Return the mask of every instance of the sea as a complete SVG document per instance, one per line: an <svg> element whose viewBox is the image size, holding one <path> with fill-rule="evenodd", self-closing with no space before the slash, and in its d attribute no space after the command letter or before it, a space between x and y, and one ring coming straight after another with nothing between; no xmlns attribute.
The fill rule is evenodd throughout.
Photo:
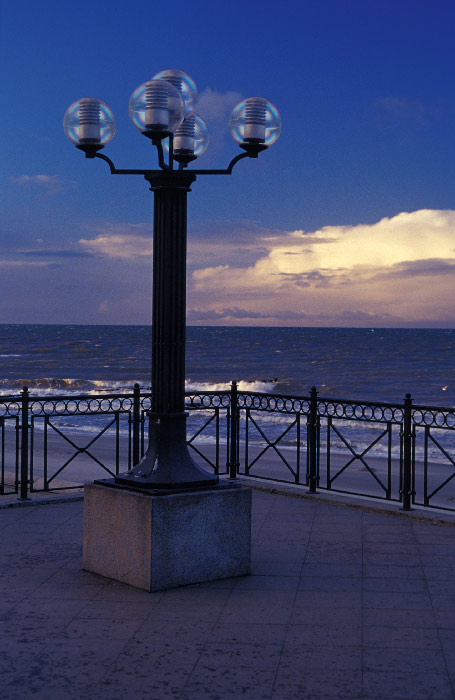
<svg viewBox="0 0 455 700"><path fill-rule="evenodd" d="M455 407L455 329L312 328L266 327L191 327L187 327L186 389L207 391L227 389L233 379L244 390L303 396L315 385L321 397L401 403L407 393L411 393L415 404ZM129 392L137 381L145 391L150 388L151 358L151 330L150 326L40 325L0 325L0 395L15 396L26 385L32 397L40 396ZM353 424L346 426L349 438L358 449L367 444L373 426ZM288 418L263 414L261 418L270 438L276 438ZM96 431L98 426L70 417L65 419L67 428L77 431ZM213 425L199 439L214 443L215 435ZM455 451L455 432L447 444ZM289 450L294 445L291 432L287 438ZM387 448L381 443L378 447L379 454ZM202 412L197 416L200 424L205 418ZM440 457L439 450L434 449L436 460Z"/></svg>
<svg viewBox="0 0 455 700"><path fill-rule="evenodd" d="M188 390L226 389L232 380L237 380L241 389L304 396L314 385L322 396L374 401L401 402L406 393L411 393L415 403L450 407L455 405L455 329L310 328L216 327L190 326L187 330L186 373ZM151 330L150 326L42 325L0 325L0 394L15 395L26 385L33 395L118 392L130 391L135 381L145 388L150 387L151 351Z"/></svg>

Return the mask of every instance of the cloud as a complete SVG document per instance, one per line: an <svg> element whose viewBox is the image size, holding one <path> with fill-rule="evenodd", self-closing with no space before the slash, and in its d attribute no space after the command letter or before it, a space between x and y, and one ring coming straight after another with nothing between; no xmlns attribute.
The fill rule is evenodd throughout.
<svg viewBox="0 0 455 700"><path fill-rule="evenodd" d="M230 265L219 265L215 267L209 267L202 269L196 270L193 274L193 278L198 281L203 280L215 278L222 272L225 272L230 269Z"/></svg>
<svg viewBox="0 0 455 700"><path fill-rule="evenodd" d="M45 267L54 264L50 261L32 261L14 260L10 260L0 259L0 268L29 267Z"/></svg>
<svg viewBox="0 0 455 700"><path fill-rule="evenodd" d="M92 239L87 239L81 238L78 243L87 251L104 257L113 258L118 258L126 260L130 260L140 258L145 258L150 259L152 252L152 239L146 236L117 234L105 235L102 234Z"/></svg>
<svg viewBox="0 0 455 700"><path fill-rule="evenodd" d="M228 126L230 115L233 109L242 99L242 95L235 91L228 91L223 93L207 88L200 94L197 112L207 123L209 133L210 145L210 149L204 154L204 158L211 158L212 154L217 154L228 137L229 133Z"/></svg>
<svg viewBox="0 0 455 700"><path fill-rule="evenodd" d="M63 258L84 258L90 256L90 253L82 251L70 249L46 249L42 249L26 250L17 250L21 255L28 256L36 257Z"/></svg>
<svg viewBox="0 0 455 700"><path fill-rule="evenodd" d="M62 190L63 183L58 176L54 175L36 174L38 175L29 175L13 176L8 179L13 184L22 187L37 186L44 190L47 196L51 196Z"/></svg>
<svg viewBox="0 0 455 700"><path fill-rule="evenodd" d="M313 232L298 230L262 238L260 244L264 247L253 264L223 264L201 267L193 272L190 289L191 304L196 308L224 313L228 299L230 307L246 308L253 312L266 313L271 322L291 322L339 324L370 325L375 322L385 325L422 323L426 318L433 323L437 319L455 318L451 300L455 291L455 210L424 210L403 212L371 224L328 226Z"/></svg>
<svg viewBox="0 0 455 700"><path fill-rule="evenodd" d="M426 126L429 122L439 118L445 110L444 106L433 104L426 104L417 100L402 96L388 96L377 99L373 103L373 108L383 124L386 122L395 126L404 125L413 125L419 127Z"/></svg>
<svg viewBox="0 0 455 700"><path fill-rule="evenodd" d="M86 224L86 230L96 235L91 238L80 238L78 243L87 252L103 257L129 260L150 258L153 247L152 240L153 225L149 222L136 223L122 222L104 222L99 224Z"/></svg>
<svg viewBox="0 0 455 700"><path fill-rule="evenodd" d="M268 314L250 310L235 307L233 308L225 308L218 310L189 309L187 313L187 322L189 323L205 321L227 321L235 319L237 320L266 319L268 318Z"/></svg>
<svg viewBox="0 0 455 700"><path fill-rule="evenodd" d="M242 99L241 93L234 91L228 91L223 93L207 88L199 95L198 110L198 114L207 121L221 121L230 115L233 109Z"/></svg>
<svg viewBox="0 0 455 700"><path fill-rule="evenodd" d="M375 100L374 105L383 111L394 116L405 117L412 116L416 116L420 117L424 115L427 110L427 107L419 101L410 99L405 97L396 97L388 96L390 97L385 97Z"/></svg>

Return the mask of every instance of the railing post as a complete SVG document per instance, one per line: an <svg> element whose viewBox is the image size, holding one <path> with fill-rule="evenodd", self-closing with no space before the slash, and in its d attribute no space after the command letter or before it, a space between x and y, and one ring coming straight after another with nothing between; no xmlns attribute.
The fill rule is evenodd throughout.
<svg viewBox="0 0 455 700"><path fill-rule="evenodd" d="M317 453L317 424L318 420L317 409L317 391L316 387L312 387L310 393L310 399L309 414L307 422L308 459L308 470L307 475L309 490L310 493L316 493L317 491L318 476Z"/></svg>
<svg viewBox="0 0 455 700"><path fill-rule="evenodd" d="M229 470L229 478L234 480L237 476L237 472L239 467L239 430L238 432L239 424L238 397L237 382L232 380L231 386L230 409L231 413L230 426L230 447Z"/></svg>
<svg viewBox="0 0 455 700"><path fill-rule="evenodd" d="M28 468L29 458L29 432L28 428L29 410L29 395L28 388L24 387L21 393L21 447L20 470L20 500L27 500L28 494L29 472Z"/></svg>
<svg viewBox="0 0 455 700"><path fill-rule="evenodd" d="M140 411L141 407L140 386L137 382L133 388L133 406L132 429L132 451L133 467L140 461Z"/></svg>
<svg viewBox="0 0 455 700"><path fill-rule="evenodd" d="M402 508L405 512L411 510L412 482L412 401L411 394L407 393L404 400L403 423L403 474L401 496L402 494Z"/></svg>

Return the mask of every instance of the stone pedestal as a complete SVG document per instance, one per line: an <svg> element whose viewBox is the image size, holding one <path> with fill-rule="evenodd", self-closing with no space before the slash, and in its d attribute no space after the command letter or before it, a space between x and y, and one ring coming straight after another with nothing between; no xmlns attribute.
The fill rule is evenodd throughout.
<svg viewBox="0 0 455 700"><path fill-rule="evenodd" d="M143 493L97 483L84 486L84 499L83 569L149 591L163 590L183 585L242 575L250 574L251 528L251 490L245 487L221 486L205 490L175 493Z"/></svg>

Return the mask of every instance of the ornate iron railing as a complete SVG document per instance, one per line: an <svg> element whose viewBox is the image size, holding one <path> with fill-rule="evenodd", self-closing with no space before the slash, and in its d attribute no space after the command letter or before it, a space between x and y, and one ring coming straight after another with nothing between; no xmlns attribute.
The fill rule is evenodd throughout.
<svg viewBox="0 0 455 700"><path fill-rule="evenodd" d="M455 408L414 405L409 394L400 404L319 397L315 387L304 397L240 391L234 381L228 391L186 392L186 405L189 415L187 443L196 460L216 473L303 485L312 493L327 490L398 502L407 511L414 505L455 510ZM17 493L21 499L26 499L30 491L67 489L102 476L112 476L138 462L146 450L151 395L135 385L131 393L100 395L32 396L25 387L19 396L0 397L0 493ZM81 422L90 423L91 434L78 429Z"/></svg>

